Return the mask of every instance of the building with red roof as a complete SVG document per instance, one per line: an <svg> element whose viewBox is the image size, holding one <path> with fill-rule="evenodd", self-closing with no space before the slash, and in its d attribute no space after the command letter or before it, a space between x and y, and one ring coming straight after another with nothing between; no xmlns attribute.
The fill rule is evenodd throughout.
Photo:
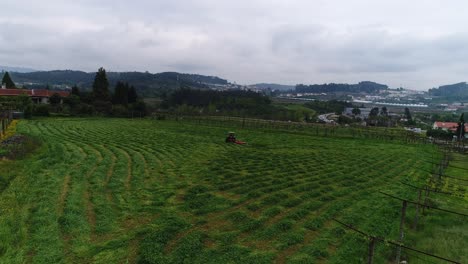
<svg viewBox="0 0 468 264"><path fill-rule="evenodd" d="M0 96L12 96L27 95L31 98L34 103L42 103L46 104L49 103L49 99L52 95L56 93L58 94L63 98L70 96L70 92L66 91L54 91L43 89L7 89L2 87L0 90Z"/></svg>
<svg viewBox="0 0 468 264"><path fill-rule="evenodd" d="M456 132L458 125L458 123L456 122L443 122L435 121L433 125L433 129L443 129L441 130ZM465 124L465 132L468 132L468 124Z"/></svg>

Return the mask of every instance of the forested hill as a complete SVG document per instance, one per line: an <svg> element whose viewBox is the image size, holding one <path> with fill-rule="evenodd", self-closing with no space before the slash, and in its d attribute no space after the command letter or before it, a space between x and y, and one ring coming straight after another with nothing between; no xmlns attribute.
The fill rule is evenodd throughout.
<svg viewBox="0 0 468 264"><path fill-rule="evenodd" d="M166 72L153 74L146 72L107 72L107 76L111 85L112 89L118 81L128 82L136 88L139 94L146 97L151 97L158 96L168 91L182 87L203 88L208 88L209 85L221 85L228 84L227 80L218 77L193 74L189 74L173 72ZM64 70L58 70L54 71L41 71L26 73L19 73L15 72L11 73L12 78L15 83L26 84L27 88L43 87L47 85L66 85L71 86L76 85L84 90L91 89L95 74L94 72L89 73L80 71Z"/></svg>
<svg viewBox="0 0 468 264"><path fill-rule="evenodd" d="M320 84L306 85L300 84L296 85L296 92L303 93L328 93L339 92L362 93L372 93L388 89L387 85L377 83L368 81L364 81L357 84L338 84L334 83L324 84Z"/></svg>
<svg viewBox="0 0 468 264"><path fill-rule="evenodd" d="M464 99L468 99L468 85L466 82L463 82L459 83L448 85L441 86L438 88L429 89L429 95L449 99L458 99L456 100Z"/></svg>

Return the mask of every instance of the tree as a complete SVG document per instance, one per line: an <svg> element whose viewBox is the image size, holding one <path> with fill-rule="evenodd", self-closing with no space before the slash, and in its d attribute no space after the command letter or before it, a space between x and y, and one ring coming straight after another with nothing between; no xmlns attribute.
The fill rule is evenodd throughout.
<svg viewBox="0 0 468 264"><path fill-rule="evenodd" d="M72 94L67 97L65 97L63 101L65 105L68 105L70 109L71 112L74 112L76 108L80 103L80 97L74 94Z"/></svg>
<svg viewBox="0 0 468 264"><path fill-rule="evenodd" d="M132 104L133 103L137 102L138 96L136 90L133 86L130 86L128 90L128 103Z"/></svg>
<svg viewBox="0 0 468 264"><path fill-rule="evenodd" d="M23 111L25 119L26 118L31 118L32 114L33 106L32 99L27 94L23 93L17 97L18 103L18 110Z"/></svg>
<svg viewBox="0 0 468 264"><path fill-rule="evenodd" d="M457 138L460 140L464 138L465 134L465 128L464 113L462 113L459 120L456 132Z"/></svg>
<svg viewBox="0 0 468 264"><path fill-rule="evenodd" d="M92 88L93 88L93 94L94 100L98 101L102 101L104 102L109 101L110 97L109 88L109 82L107 78L105 69L101 67L102 68L99 68L97 73L96 73Z"/></svg>
<svg viewBox="0 0 468 264"><path fill-rule="evenodd" d="M5 84L6 88L11 89L17 88L16 87L10 76L8 72L5 72L4 76L3 74L2 85Z"/></svg>
<svg viewBox="0 0 468 264"><path fill-rule="evenodd" d="M49 100L51 105L56 106L61 103L62 99L62 98L58 93L54 93L50 98Z"/></svg>
<svg viewBox="0 0 468 264"><path fill-rule="evenodd" d="M404 113L405 117L408 121L408 122L412 121L412 118L409 108L406 107L404 111L405 111Z"/></svg>
<svg viewBox="0 0 468 264"><path fill-rule="evenodd" d="M118 104L126 106L128 105L128 101L129 89L128 83L124 83L119 81L120 82L117 82L114 93L112 102L114 103L112 104Z"/></svg>
<svg viewBox="0 0 468 264"><path fill-rule="evenodd" d="M384 116L388 116L388 111L386 107L384 107L386 106L382 107L380 114L380 115Z"/></svg>
<svg viewBox="0 0 468 264"><path fill-rule="evenodd" d="M80 92L79 89L76 85L74 86L73 86L71 90L71 94L79 97L80 96Z"/></svg>
<svg viewBox="0 0 468 264"><path fill-rule="evenodd" d="M377 117L379 113L379 108L377 107L373 107L375 108L372 108L369 114L369 117Z"/></svg>
<svg viewBox="0 0 468 264"><path fill-rule="evenodd" d="M361 114L361 110L358 108L356 107L352 109L352 114L356 116L356 115L360 115Z"/></svg>

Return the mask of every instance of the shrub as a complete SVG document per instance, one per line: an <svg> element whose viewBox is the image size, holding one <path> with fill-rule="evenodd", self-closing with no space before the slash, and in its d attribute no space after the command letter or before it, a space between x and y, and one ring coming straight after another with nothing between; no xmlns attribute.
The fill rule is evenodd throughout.
<svg viewBox="0 0 468 264"><path fill-rule="evenodd" d="M50 115L49 111L50 109L49 105L43 104L38 104L40 105L35 105L34 108L33 114L37 116L48 116Z"/></svg>

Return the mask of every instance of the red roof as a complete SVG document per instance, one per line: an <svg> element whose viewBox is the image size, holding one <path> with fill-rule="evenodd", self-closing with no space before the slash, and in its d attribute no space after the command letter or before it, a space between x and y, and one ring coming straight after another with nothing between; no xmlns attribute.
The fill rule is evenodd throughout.
<svg viewBox="0 0 468 264"><path fill-rule="evenodd" d="M62 97L68 97L71 93L67 91L54 91L43 89L0 89L0 96L18 96L24 94L25 94L32 97L50 97L54 94L56 93L60 95Z"/></svg>
<svg viewBox="0 0 468 264"><path fill-rule="evenodd" d="M458 127L458 123L456 122L435 122L433 127L435 128L439 128L444 129L444 128L452 131L456 131L457 127ZM465 124L465 131L468 132L468 124Z"/></svg>

